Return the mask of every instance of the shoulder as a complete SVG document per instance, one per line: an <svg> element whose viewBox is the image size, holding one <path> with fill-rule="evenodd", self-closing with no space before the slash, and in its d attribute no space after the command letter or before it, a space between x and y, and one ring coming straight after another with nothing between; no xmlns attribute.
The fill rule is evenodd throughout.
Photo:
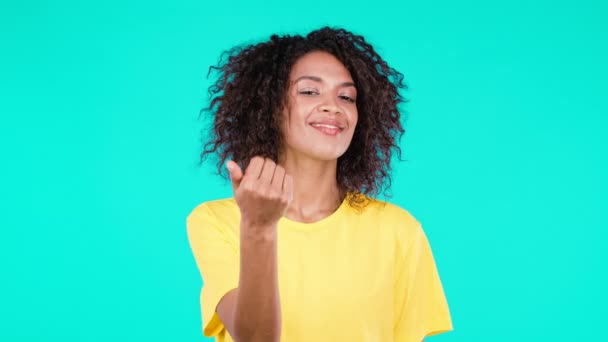
<svg viewBox="0 0 608 342"><path fill-rule="evenodd" d="M423 232L421 224L417 218L406 208L398 204L365 196L366 203L361 210L361 215L374 221L384 229L390 229L394 233L398 243L405 245L410 245L412 241L417 239Z"/></svg>
<svg viewBox="0 0 608 342"><path fill-rule="evenodd" d="M189 214L188 217L212 216L216 217L220 217L227 214L232 214L234 210L238 210L238 206L235 200L232 196L231 198L227 198L207 201L199 204L195 206Z"/></svg>
<svg viewBox="0 0 608 342"><path fill-rule="evenodd" d="M363 195L364 201L365 201L361 211L362 215L370 216L374 217L382 222L393 222L398 225L403 226L413 226L420 225L419 221L405 208L397 204Z"/></svg>
<svg viewBox="0 0 608 342"><path fill-rule="evenodd" d="M194 226L202 224L209 226L214 226L218 228L222 227L223 229L236 225L238 228L238 223L240 220L240 212L237 204L234 198L232 197L203 202L194 207L187 217L188 226Z"/></svg>

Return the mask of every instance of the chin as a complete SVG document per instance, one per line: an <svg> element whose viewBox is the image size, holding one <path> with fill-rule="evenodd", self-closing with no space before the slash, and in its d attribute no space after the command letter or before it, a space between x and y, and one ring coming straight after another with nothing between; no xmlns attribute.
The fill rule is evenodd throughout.
<svg viewBox="0 0 608 342"><path fill-rule="evenodd" d="M336 144L332 145L324 143L311 144L309 143L302 143L300 140L299 144L287 144L287 153L296 155L305 156L312 159L324 161L331 161L336 160L346 153L348 145L344 146L343 144Z"/></svg>
<svg viewBox="0 0 608 342"><path fill-rule="evenodd" d="M345 149L344 151L312 151L308 154L311 156L315 159L326 161L329 161L336 160L340 157L345 153Z"/></svg>

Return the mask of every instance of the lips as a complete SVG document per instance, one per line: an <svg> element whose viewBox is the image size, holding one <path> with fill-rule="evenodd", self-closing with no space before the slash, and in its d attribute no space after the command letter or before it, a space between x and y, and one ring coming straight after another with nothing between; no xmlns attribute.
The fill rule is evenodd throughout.
<svg viewBox="0 0 608 342"><path fill-rule="evenodd" d="M336 124L316 123L312 123L311 126L322 133L326 135L333 136L335 136L341 132L344 128Z"/></svg>
<svg viewBox="0 0 608 342"><path fill-rule="evenodd" d="M322 127L330 129L337 129L342 130L345 128L345 124L342 123L336 120L328 119L324 119L322 120L314 121L310 123L310 125L316 128Z"/></svg>
<svg viewBox="0 0 608 342"><path fill-rule="evenodd" d="M318 124L314 123L316 124L312 124L310 125L316 128L321 128L334 129L342 131L340 130L344 129L338 126L325 124Z"/></svg>

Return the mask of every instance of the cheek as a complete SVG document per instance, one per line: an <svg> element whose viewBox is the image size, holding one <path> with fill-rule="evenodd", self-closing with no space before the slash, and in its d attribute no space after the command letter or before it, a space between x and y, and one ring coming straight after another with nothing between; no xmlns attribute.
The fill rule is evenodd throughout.
<svg viewBox="0 0 608 342"><path fill-rule="evenodd" d="M298 139L298 137L302 136L302 131L305 127L305 119L300 112L297 107L293 107L290 111L285 113L283 117L282 131L284 138L288 141L293 141Z"/></svg>
<svg viewBox="0 0 608 342"><path fill-rule="evenodd" d="M358 112L359 111L355 110L352 115L351 117L351 121L352 129L354 130L358 122Z"/></svg>
<svg viewBox="0 0 608 342"><path fill-rule="evenodd" d="M292 130L300 129L306 125L307 120L307 116L311 111L311 107L305 103L299 102L295 102L292 108L290 113L291 121L289 124Z"/></svg>

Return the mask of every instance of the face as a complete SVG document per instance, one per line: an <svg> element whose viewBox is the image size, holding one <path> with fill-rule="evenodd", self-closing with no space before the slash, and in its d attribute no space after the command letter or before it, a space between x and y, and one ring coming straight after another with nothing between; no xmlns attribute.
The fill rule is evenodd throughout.
<svg viewBox="0 0 608 342"><path fill-rule="evenodd" d="M283 131L285 139L285 152L289 154L303 155L317 160L335 160L344 154L351 142L358 118L356 102L357 91L349 72L342 63L331 54L324 52L311 52L298 59L292 68L290 75L290 85L287 96L288 105L283 114Z"/></svg>

